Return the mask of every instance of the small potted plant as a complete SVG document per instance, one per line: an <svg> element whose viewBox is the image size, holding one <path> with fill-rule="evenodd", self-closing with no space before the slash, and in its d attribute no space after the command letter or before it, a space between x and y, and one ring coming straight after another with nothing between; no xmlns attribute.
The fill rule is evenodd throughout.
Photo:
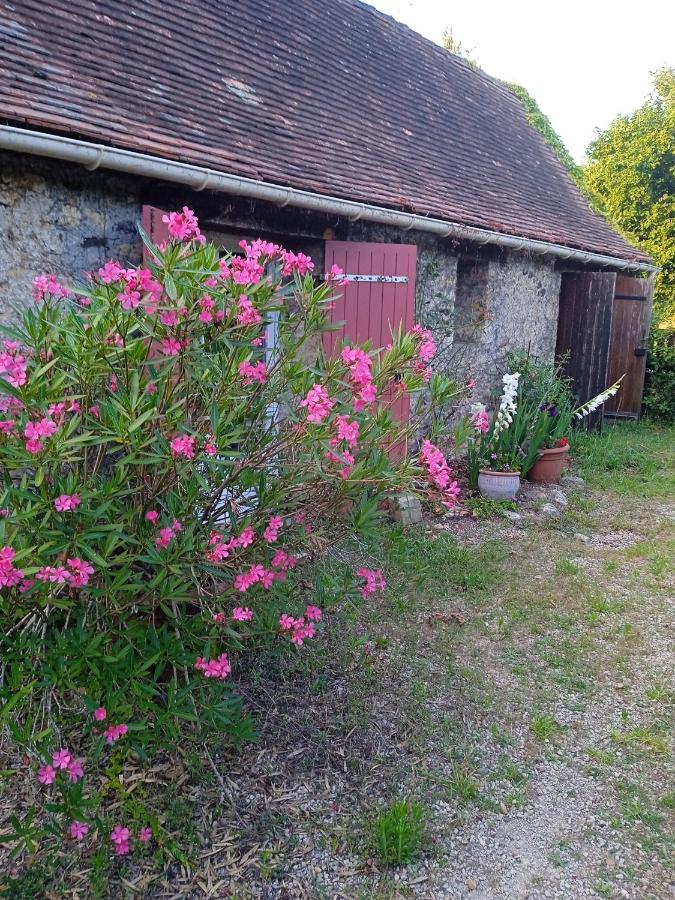
<svg viewBox="0 0 675 900"><path fill-rule="evenodd" d="M503 375L503 391L498 409L491 423L487 410L483 404L473 404L470 419L475 432L468 442L469 479L472 487L477 487L483 497L493 500L514 500L520 487L520 465L522 454L519 437L522 424L517 415L517 398L520 372Z"/></svg>

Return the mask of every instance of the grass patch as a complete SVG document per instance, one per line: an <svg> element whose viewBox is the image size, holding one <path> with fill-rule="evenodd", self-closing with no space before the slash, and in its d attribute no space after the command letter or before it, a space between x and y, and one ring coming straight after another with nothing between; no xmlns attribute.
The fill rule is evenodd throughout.
<svg viewBox="0 0 675 900"><path fill-rule="evenodd" d="M668 749L668 744L666 739L654 728L648 728L644 726L637 726L630 729L622 731L615 730L611 734L611 739L615 744L632 749L637 749L644 750L656 753L666 753Z"/></svg>
<svg viewBox="0 0 675 900"><path fill-rule="evenodd" d="M466 766L455 764L449 781L448 792L449 797L465 804L476 801L479 796L479 786Z"/></svg>
<svg viewBox="0 0 675 900"><path fill-rule="evenodd" d="M550 740L560 732L560 725L551 715L542 713L534 713L530 721L530 730L537 740L542 741Z"/></svg>
<svg viewBox="0 0 675 900"><path fill-rule="evenodd" d="M424 830L423 820L424 816L424 809L421 804L407 801L397 801L377 816L373 826L375 849L380 860L387 865L401 865L410 861L417 854Z"/></svg>
<svg viewBox="0 0 675 900"><path fill-rule="evenodd" d="M575 433L573 444L579 472L591 487L610 491L624 496L643 497L665 497L675 495L675 427L658 425L643 421L639 423L625 423L607 424L601 434L580 432Z"/></svg>

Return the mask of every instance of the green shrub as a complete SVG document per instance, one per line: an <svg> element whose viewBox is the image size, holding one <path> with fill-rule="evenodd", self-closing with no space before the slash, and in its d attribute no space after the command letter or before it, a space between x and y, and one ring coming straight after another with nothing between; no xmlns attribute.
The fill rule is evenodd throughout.
<svg viewBox="0 0 675 900"><path fill-rule="evenodd" d="M377 816L374 824L375 844L377 853L381 861L389 865L400 865L409 862L416 854L422 837L424 828L423 823L424 811L421 804L405 801L397 801Z"/></svg>
<svg viewBox="0 0 675 900"><path fill-rule="evenodd" d="M671 330L662 330L654 329L651 335L647 363L643 406L646 413L651 417L658 420L671 423L675 422L675 333Z"/></svg>

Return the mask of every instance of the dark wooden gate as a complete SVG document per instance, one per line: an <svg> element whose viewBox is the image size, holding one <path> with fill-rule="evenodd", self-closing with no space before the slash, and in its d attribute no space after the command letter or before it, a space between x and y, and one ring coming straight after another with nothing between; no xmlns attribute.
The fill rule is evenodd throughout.
<svg viewBox="0 0 675 900"><path fill-rule="evenodd" d="M587 401L603 390L608 385L609 352L616 274L603 272L567 272L562 274L556 353L557 358L567 356L566 374L571 378L580 403ZM585 424L589 429L601 427L603 414L601 409L587 417Z"/></svg>
<svg viewBox="0 0 675 900"><path fill-rule="evenodd" d="M617 277L614 297L609 355L608 380L610 384L625 375L619 392L605 404L605 415L612 417L626 417L639 418L644 385L648 336L650 326L653 289L653 278L640 278L621 275Z"/></svg>

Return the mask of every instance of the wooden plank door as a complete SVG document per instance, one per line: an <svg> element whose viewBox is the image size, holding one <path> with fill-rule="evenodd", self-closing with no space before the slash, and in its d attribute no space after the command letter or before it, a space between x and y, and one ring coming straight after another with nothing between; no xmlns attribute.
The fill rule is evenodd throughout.
<svg viewBox="0 0 675 900"><path fill-rule="evenodd" d="M615 273L599 272L567 272L562 274L556 352L556 358L567 356L565 374L572 379L575 392L583 404L607 387L610 338L616 277ZM601 427L603 413L601 408L583 421L588 429Z"/></svg>
<svg viewBox="0 0 675 900"><path fill-rule="evenodd" d="M332 355L342 343L363 343L369 340L374 348L384 347L391 341L391 334L401 325L405 331L413 327L415 314L415 293L417 245L397 244L360 243L347 241L327 241L325 249L325 271L329 271L333 264L339 265L345 273L348 283L336 290L336 299L330 316L333 322L342 324L339 329L325 335L324 346L327 355ZM401 422L407 422L409 415L409 396L397 393L391 407L393 415Z"/></svg>
<svg viewBox="0 0 675 900"><path fill-rule="evenodd" d="M643 393L653 293L653 279L624 276L617 276L613 309L609 356L608 383L613 383L625 374L619 393L605 403L605 413L610 416L639 418Z"/></svg>

